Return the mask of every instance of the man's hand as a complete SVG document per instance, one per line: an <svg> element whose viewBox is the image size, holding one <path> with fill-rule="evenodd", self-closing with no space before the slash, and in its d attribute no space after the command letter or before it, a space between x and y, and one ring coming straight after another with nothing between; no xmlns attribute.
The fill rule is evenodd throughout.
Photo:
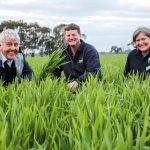
<svg viewBox="0 0 150 150"><path fill-rule="evenodd" d="M74 81L72 82L67 85L69 88L70 89L73 91L75 91L75 90L78 86L78 82L76 81Z"/></svg>

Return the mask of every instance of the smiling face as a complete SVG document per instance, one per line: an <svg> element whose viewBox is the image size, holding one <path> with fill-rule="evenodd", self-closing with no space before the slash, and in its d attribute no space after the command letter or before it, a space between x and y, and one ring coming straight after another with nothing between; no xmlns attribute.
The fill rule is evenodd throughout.
<svg viewBox="0 0 150 150"><path fill-rule="evenodd" d="M75 30L67 30L69 31L65 31L65 40L68 45L72 46L76 46L80 45L81 34L77 32L79 31Z"/></svg>
<svg viewBox="0 0 150 150"><path fill-rule="evenodd" d="M15 58L15 57L19 51L19 42L8 37L6 37L4 42L0 44L0 50L6 58L7 59L11 60Z"/></svg>
<svg viewBox="0 0 150 150"><path fill-rule="evenodd" d="M150 49L150 37L146 36L145 34L141 32L136 38L135 40L135 44L136 48L137 48L141 51L144 52Z"/></svg>

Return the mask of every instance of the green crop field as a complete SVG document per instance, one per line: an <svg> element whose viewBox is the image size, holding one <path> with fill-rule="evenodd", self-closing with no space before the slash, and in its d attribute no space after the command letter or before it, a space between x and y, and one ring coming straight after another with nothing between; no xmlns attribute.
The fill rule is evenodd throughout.
<svg viewBox="0 0 150 150"><path fill-rule="evenodd" d="M127 79L123 75L124 67L127 55L123 54L113 55L100 55L103 77L103 81L98 81L97 78L89 78L83 85L79 87L76 93L72 92L67 88L64 75L62 74L61 80L53 79L49 76L44 80L39 82L37 78L43 66L47 61L49 57L27 57L27 59L34 71L34 78L31 84L24 79L21 84L17 84L17 81L6 88L0 86L0 150L79 150L150 150L150 77L143 81L142 81L136 76Z"/></svg>

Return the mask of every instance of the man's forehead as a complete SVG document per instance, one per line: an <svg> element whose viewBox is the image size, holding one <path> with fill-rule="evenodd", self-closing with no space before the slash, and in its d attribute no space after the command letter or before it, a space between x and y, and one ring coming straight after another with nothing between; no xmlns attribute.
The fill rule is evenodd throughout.
<svg viewBox="0 0 150 150"><path fill-rule="evenodd" d="M9 37L5 37L4 43L5 42L18 43L20 42L16 39Z"/></svg>
<svg viewBox="0 0 150 150"><path fill-rule="evenodd" d="M69 30L65 31L65 34L75 33L79 33L78 32L75 28L74 30Z"/></svg>

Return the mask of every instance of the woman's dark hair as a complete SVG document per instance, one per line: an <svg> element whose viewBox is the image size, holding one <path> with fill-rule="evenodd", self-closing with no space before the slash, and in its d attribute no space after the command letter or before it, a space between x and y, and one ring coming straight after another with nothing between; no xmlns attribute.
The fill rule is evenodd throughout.
<svg viewBox="0 0 150 150"><path fill-rule="evenodd" d="M140 27L134 31L133 36L133 40L132 38L133 42L136 42L136 39L139 34L142 33L146 36L150 38L150 29L145 27Z"/></svg>

